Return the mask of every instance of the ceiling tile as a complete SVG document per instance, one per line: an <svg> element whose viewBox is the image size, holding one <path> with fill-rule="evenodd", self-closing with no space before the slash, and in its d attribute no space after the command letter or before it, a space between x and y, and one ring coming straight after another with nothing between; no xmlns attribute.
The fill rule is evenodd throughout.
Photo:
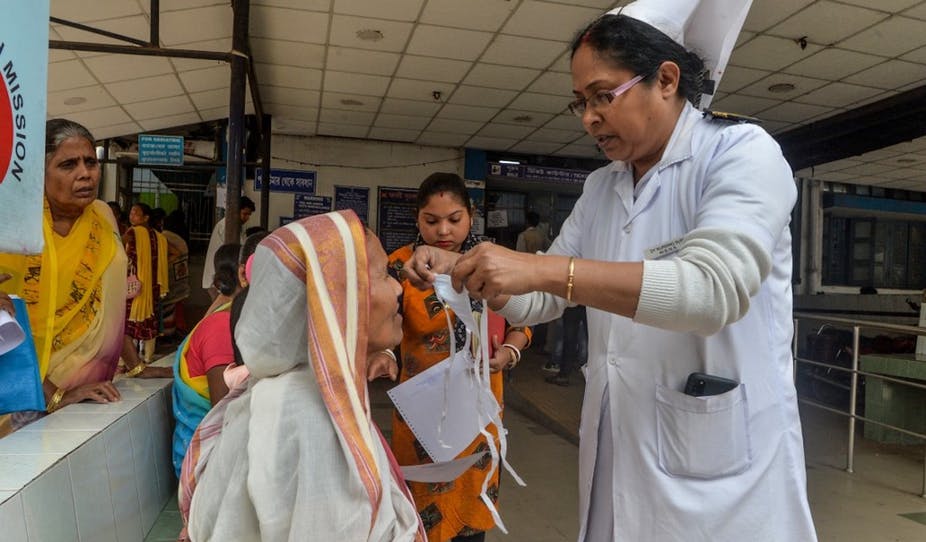
<svg viewBox="0 0 926 542"><path fill-rule="evenodd" d="M374 123L374 127L383 128L399 128L420 131L429 123L430 118L426 117L397 115L380 113L377 117Z"/></svg>
<svg viewBox="0 0 926 542"><path fill-rule="evenodd" d="M559 143L532 141L522 141L509 149L513 152L516 152L530 154L536 154L547 155L552 154L559 149L563 147L563 145Z"/></svg>
<svg viewBox="0 0 926 542"><path fill-rule="evenodd" d="M567 74L571 72L571 50L568 50L562 54L549 68L552 71L567 73Z"/></svg>
<svg viewBox="0 0 926 542"><path fill-rule="evenodd" d="M814 53L820 50L821 46L811 43L803 51L794 40L761 35L733 51L730 62L738 66L775 71L791 64L809 57Z"/></svg>
<svg viewBox="0 0 926 542"><path fill-rule="evenodd" d="M145 77L173 73L173 67L167 58L161 57L147 57L143 56L107 54L84 59L87 66L101 82L105 83L128 80L133 80Z"/></svg>
<svg viewBox="0 0 926 542"><path fill-rule="evenodd" d="M540 75L526 90L533 92L554 95L561 97L565 97L571 95L572 79L569 74L548 71Z"/></svg>
<svg viewBox="0 0 926 542"><path fill-rule="evenodd" d="M499 108L491 108L453 104L446 104L441 110L438 115L440 118L486 122L493 118L499 112Z"/></svg>
<svg viewBox="0 0 926 542"><path fill-rule="evenodd" d="M368 136L370 139L374 139L386 141L396 141L411 142L416 140L420 134L420 130L412 130L392 128L373 127L370 131Z"/></svg>
<svg viewBox="0 0 926 542"><path fill-rule="evenodd" d="M68 119L79 123L87 127L102 126L109 126L119 124L131 123L132 120L121 107L110 107L106 108L70 113L67 116Z"/></svg>
<svg viewBox="0 0 926 542"><path fill-rule="evenodd" d="M204 108L198 108L197 110L204 121L220 119L227 119L230 110L227 105L223 107L217 107L202 109ZM277 119L273 119L274 126Z"/></svg>
<svg viewBox="0 0 926 542"><path fill-rule="evenodd" d="M376 113L379 110L382 100L381 98L367 95L357 95L338 92L325 92L322 97L322 108L340 109L352 111L364 111Z"/></svg>
<svg viewBox="0 0 926 542"><path fill-rule="evenodd" d="M220 3L215 0L160 0L159 5L161 14L168 11L180 11L203 6L214 5ZM150 2L140 2L142 10L146 13L150 13ZM252 5L258 3L260 2L252 2Z"/></svg>
<svg viewBox="0 0 926 542"><path fill-rule="evenodd" d="M828 81L816 79L790 74L776 73L738 91L736 94L747 96L753 96L766 98L774 100L790 100L796 97L812 91L828 84ZM769 90L775 85L784 85L786 84L793 85L794 89L790 91L782 92L776 92Z"/></svg>
<svg viewBox="0 0 926 542"><path fill-rule="evenodd" d="M475 136L467 142L467 147L489 150L507 150L512 146L518 142L516 139L508 139L496 138L479 136Z"/></svg>
<svg viewBox="0 0 926 542"><path fill-rule="evenodd" d="M73 52L67 50L55 49L49 49L48 61L50 64L65 61L71 60L77 58ZM58 39L56 38L49 38L52 39Z"/></svg>
<svg viewBox="0 0 926 542"><path fill-rule="evenodd" d="M274 117L280 116L284 118L309 122L315 121L318 117L318 109L315 107L304 107L288 105L268 104L268 109Z"/></svg>
<svg viewBox="0 0 926 542"><path fill-rule="evenodd" d="M127 2L123 0L94 0L92 9L88 9L87 4L70 0L51 0L49 8L51 16L75 22L86 23L103 19L110 19L142 14L142 10L137 2ZM89 26L98 26L94 24Z"/></svg>
<svg viewBox="0 0 926 542"><path fill-rule="evenodd" d="M310 106L317 106L320 94L318 91L280 87L262 84L260 89L261 93L261 97L265 102L283 105Z"/></svg>
<svg viewBox="0 0 926 542"><path fill-rule="evenodd" d="M324 43L327 35L329 17L327 13L293 10L276 7L255 6L250 11L250 36L271 39L275 41L287 41L317 43Z"/></svg>
<svg viewBox="0 0 926 542"><path fill-rule="evenodd" d="M188 97L184 95L167 98L131 104L126 104L124 107L129 114L137 121L146 120L165 115L165 113L172 114L182 114L193 112L194 108Z"/></svg>
<svg viewBox="0 0 926 542"><path fill-rule="evenodd" d="M470 135L445 133L429 131L426 131L421 133L417 141L419 144L435 146L458 147L462 146L470 137Z"/></svg>
<svg viewBox="0 0 926 542"><path fill-rule="evenodd" d="M503 123L514 124L523 126L538 127L543 125L553 118L554 114L525 111L512 109L505 109L494 118L493 121Z"/></svg>
<svg viewBox="0 0 926 542"><path fill-rule="evenodd" d="M139 124L132 122L102 127L93 127L92 134L97 140L140 133L142 130Z"/></svg>
<svg viewBox="0 0 926 542"><path fill-rule="evenodd" d="M816 0L777 0L770 2L761 0L752 3L750 10L743 27L746 30L757 32L763 31L782 21L799 10L814 2Z"/></svg>
<svg viewBox="0 0 926 542"><path fill-rule="evenodd" d="M79 89L71 89L48 93L47 100L47 113L50 117L55 116L65 116L80 111L100 109L115 105L116 103L111 95L101 86L84 87ZM66 105L65 101L74 98L81 98L85 99L81 103L73 105Z"/></svg>
<svg viewBox="0 0 926 542"><path fill-rule="evenodd" d="M873 163L865 163L853 168L845 170L844 171L857 175L864 175L877 176L885 172L897 169L897 167Z"/></svg>
<svg viewBox="0 0 926 542"><path fill-rule="evenodd" d="M922 82L926 77L926 69L923 65L897 60L891 60L846 78L846 82L886 89L895 89L913 83Z"/></svg>
<svg viewBox="0 0 926 542"><path fill-rule="evenodd" d="M843 159L814 166L815 173L838 171L860 166L863 162L852 159Z"/></svg>
<svg viewBox="0 0 926 542"><path fill-rule="evenodd" d="M428 126L427 130L431 131L466 134L474 134L485 125L483 122L479 122L453 119L435 118Z"/></svg>
<svg viewBox="0 0 926 542"><path fill-rule="evenodd" d="M786 37L795 37L806 36L809 41L817 44L828 45L837 43L865 28L872 25L885 18L886 14L868 9L841 4L837 4L828 0L819 0L805 9L770 29L769 34Z"/></svg>
<svg viewBox="0 0 926 542"><path fill-rule="evenodd" d="M843 107L853 103L875 95L880 93L880 90L869 87L836 82L796 98L797 102L834 107Z"/></svg>
<svg viewBox="0 0 926 542"><path fill-rule="evenodd" d="M138 102L179 95L184 93L177 76L172 74L157 76L107 84L106 88L117 101L124 104Z"/></svg>
<svg viewBox="0 0 926 542"><path fill-rule="evenodd" d="M232 26L233 14L230 2L212 6L175 12L162 13L160 19L160 38L162 43L167 46L194 41L211 40L229 37L232 35Z"/></svg>
<svg viewBox="0 0 926 542"><path fill-rule="evenodd" d="M760 126L764 128L767 132L771 134L775 134L786 131L793 128L798 125L794 123L778 121L766 120L762 120Z"/></svg>
<svg viewBox="0 0 926 542"><path fill-rule="evenodd" d="M66 89L70 89L93 85L97 84L97 80L87 69L82 60L72 60L48 65L47 84L47 92L53 92Z"/></svg>
<svg viewBox="0 0 926 542"><path fill-rule="evenodd" d="M809 119L825 114L833 112L833 108L801 103L791 102L787 102L768 109L762 112L759 116L762 120L798 123L805 122Z"/></svg>
<svg viewBox="0 0 926 542"><path fill-rule="evenodd" d="M325 64L325 46L323 45L273 39L252 38L250 40L254 58L257 62L281 65L287 65L311 68L322 68Z"/></svg>
<svg viewBox="0 0 926 542"><path fill-rule="evenodd" d="M906 17L894 16L842 42L840 47L883 56L894 57L926 45L926 34L923 30L923 22Z"/></svg>
<svg viewBox="0 0 926 542"><path fill-rule="evenodd" d="M755 37L757 33L745 31L741 31L737 38L735 44L735 48L745 43Z"/></svg>
<svg viewBox="0 0 926 542"><path fill-rule="evenodd" d="M722 76L718 91L731 92L736 91L759 80L764 77L768 76L771 72L737 66L728 66Z"/></svg>
<svg viewBox="0 0 926 542"><path fill-rule="evenodd" d="M560 56L567 47L565 43L561 42L505 35L499 35L493 41L480 60L484 62L541 69L546 68Z"/></svg>
<svg viewBox="0 0 926 542"><path fill-rule="evenodd" d="M220 52L227 52L231 50L231 38L224 38L222 39L201 41L197 42L180 44L176 47L180 48L194 50ZM174 66L177 72L227 65L227 62L211 60L202 60L182 58L170 58L169 60Z"/></svg>
<svg viewBox="0 0 926 542"><path fill-rule="evenodd" d="M273 119L272 134L295 135L303 136L316 134L316 122L301 121L293 119L277 118Z"/></svg>
<svg viewBox="0 0 926 542"><path fill-rule="evenodd" d="M390 78L374 75L369 75L325 70L324 91L329 92L341 92L377 96L383 96L390 82Z"/></svg>
<svg viewBox="0 0 926 542"><path fill-rule="evenodd" d="M849 103L846 107L849 109L853 109L872 103L886 99L897 94L898 92L891 90L886 91L880 91L868 97ZM920 82L915 85L919 86Z"/></svg>
<svg viewBox="0 0 926 542"><path fill-rule="evenodd" d="M417 25L407 48L407 53L420 55L442 57L461 60L475 60L482 54L492 37L490 33L425 25Z"/></svg>
<svg viewBox="0 0 926 542"><path fill-rule="evenodd" d="M398 53L385 52L339 47L328 47L326 68L331 70L388 76L392 76L401 57Z"/></svg>
<svg viewBox="0 0 926 542"><path fill-rule="evenodd" d="M546 94L522 93L512 102L509 107L522 110L543 112L550 113L561 113L567 106L569 99L565 96L557 96Z"/></svg>
<svg viewBox="0 0 926 542"><path fill-rule="evenodd" d="M333 13L403 21L416 21L424 0L395 0L371 2L367 0L334 0Z"/></svg>
<svg viewBox="0 0 926 542"><path fill-rule="evenodd" d="M251 0L251 5L263 5L317 11L328 11L330 8L330 0ZM181 2L186 0L176 0Z"/></svg>
<svg viewBox="0 0 926 542"><path fill-rule="evenodd" d="M321 89L321 70L259 63L256 65L257 79L261 85L268 85L315 90Z"/></svg>
<svg viewBox="0 0 926 542"><path fill-rule="evenodd" d="M156 118L140 122L143 129L147 131L151 131L182 126L192 124L200 123L202 120L198 114L194 112L188 113Z"/></svg>
<svg viewBox="0 0 926 542"><path fill-rule="evenodd" d="M410 55L405 54L396 72L397 77L413 79L432 80L453 83L458 83L469 70L473 63L468 61Z"/></svg>
<svg viewBox="0 0 926 542"><path fill-rule="evenodd" d="M401 52L405 48L408 36L412 29L412 23L381 20L341 15L334 15L332 18L329 44L350 47L383 51ZM366 41L359 38L357 33L364 30L377 30L383 33L383 38L378 41Z"/></svg>
<svg viewBox="0 0 926 542"><path fill-rule="evenodd" d="M882 57L836 48L825 48L805 59L785 68L784 72L831 80L839 80L847 76L884 61Z"/></svg>
<svg viewBox="0 0 926 542"><path fill-rule="evenodd" d="M189 96L194 105L199 111L222 107L226 109L226 117L230 98L227 90L220 89L189 94Z"/></svg>
<svg viewBox="0 0 926 542"><path fill-rule="evenodd" d="M585 131L583 126L579 118L571 114L560 114L555 117L545 125L545 128L551 128L559 130L567 130L574 131L579 130L583 132Z"/></svg>
<svg viewBox="0 0 926 542"><path fill-rule="evenodd" d="M196 70L183 72L178 75L187 92L197 92L214 89L230 89L230 76L231 72L229 66L220 66L203 70Z"/></svg>
<svg viewBox="0 0 926 542"><path fill-rule="evenodd" d="M748 96L744 96L739 94L731 94L711 104L711 109L738 114L751 115L756 116L760 111L781 103L781 101L764 98Z"/></svg>
<svg viewBox="0 0 926 542"><path fill-rule="evenodd" d="M919 4L902 13L906 16L915 18L923 20L926 20L926 2L920 2Z"/></svg>
<svg viewBox="0 0 926 542"><path fill-rule="evenodd" d="M515 90L522 90L540 74L540 70L481 63L475 65L463 82L470 85Z"/></svg>
<svg viewBox="0 0 926 542"><path fill-rule="evenodd" d="M481 136L497 138L514 139L518 140L525 137L534 130L534 127L528 126L521 126L508 124L490 123L482 128L476 135Z"/></svg>
<svg viewBox="0 0 926 542"><path fill-rule="evenodd" d="M429 102L391 98L386 98L382 103L380 111L382 113L401 115L418 116L432 117L440 109L441 105L439 102Z"/></svg>
<svg viewBox="0 0 926 542"><path fill-rule="evenodd" d="M96 28L147 41L150 37L150 26L146 17L142 15L95 22L91 25ZM102 43L126 45L125 41L106 37L70 27L57 26L56 30L62 40L95 43ZM82 57L96 56L104 53L83 51L76 54Z"/></svg>
<svg viewBox="0 0 926 542"><path fill-rule="evenodd" d="M468 0L464 2L457 0L429 0L421 16L421 22L431 24L468 29L491 31L496 31L509 16L516 6L517 2L501 2L497 0Z"/></svg>
<svg viewBox="0 0 926 542"><path fill-rule="evenodd" d="M601 11L597 9L529 0L524 0L502 29L501 33L557 40L565 42L571 41L575 34L601 15Z"/></svg>
<svg viewBox="0 0 926 542"><path fill-rule="evenodd" d="M567 3L597 8L602 11L606 11L618 6L618 4L627 3L626 1L604 0L570 0L572 1L563 3Z"/></svg>
<svg viewBox="0 0 926 542"><path fill-rule="evenodd" d="M883 172L878 176L887 179L895 179L899 180L913 178L917 177L922 173L917 170L910 168L896 168L889 171Z"/></svg>
<svg viewBox="0 0 926 542"><path fill-rule="evenodd" d="M369 126L375 117L375 113L370 112L348 111L342 110L322 109L319 118L319 123L340 123Z"/></svg>
<svg viewBox="0 0 926 542"><path fill-rule="evenodd" d="M368 130L368 127L364 125L354 125L335 123L318 123L318 134L341 137L360 138L364 138Z"/></svg>
<svg viewBox="0 0 926 542"><path fill-rule="evenodd" d="M922 0L878 0L878 2L872 2L869 0L839 0L843 3L856 5L870 8L892 13L897 13L915 4L922 2Z"/></svg>
<svg viewBox="0 0 926 542"><path fill-rule="evenodd" d="M531 136L531 140L563 144L569 143L584 135L584 132L580 132L572 130L562 130L545 127L534 132Z"/></svg>
<svg viewBox="0 0 926 542"><path fill-rule="evenodd" d="M459 86L450 99L450 103L466 105L503 107L508 104L517 93L513 91L467 86Z"/></svg>
<svg viewBox="0 0 926 542"><path fill-rule="evenodd" d="M922 64L926 64L926 47L921 47L910 52L900 57L901 59Z"/></svg>
<svg viewBox="0 0 926 542"><path fill-rule="evenodd" d="M433 92L440 92L442 101L446 99L454 89L453 85L441 82L394 78L386 96L393 98L427 101L435 101L433 97Z"/></svg>
<svg viewBox="0 0 926 542"><path fill-rule="evenodd" d="M590 141L587 143L579 143L566 146L559 150L555 154L563 156L571 156L580 157L599 158L604 159L604 156L594 143Z"/></svg>

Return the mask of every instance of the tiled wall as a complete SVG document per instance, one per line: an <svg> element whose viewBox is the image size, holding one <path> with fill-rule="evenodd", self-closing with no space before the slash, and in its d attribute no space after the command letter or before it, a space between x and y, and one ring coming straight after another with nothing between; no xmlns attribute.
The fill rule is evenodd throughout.
<svg viewBox="0 0 926 542"><path fill-rule="evenodd" d="M123 542L142 541L176 487L170 456L172 417L170 409L170 380L125 379L116 383L123 400L110 404L77 404L66 407L0 440L0 540L7 542Z"/></svg>

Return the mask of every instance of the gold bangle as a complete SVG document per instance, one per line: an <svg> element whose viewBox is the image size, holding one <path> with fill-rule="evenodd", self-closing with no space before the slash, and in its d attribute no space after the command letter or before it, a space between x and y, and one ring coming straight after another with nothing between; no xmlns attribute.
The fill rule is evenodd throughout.
<svg viewBox="0 0 926 542"><path fill-rule="evenodd" d="M129 378L137 376L145 370L146 366L145 362L140 362L130 370L125 373L125 377Z"/></svg>
<svg viewBox="0 0 926 542"><path fill-rule="evenodd" d="M568 266L568 272L566 288L566 298L567 302L571 302L574 284L575 258L570 256Z"/></svg>
<svg viewBox="0 0 926 542"><path fill-rule="evenodd" d="M50 401L48 402L46 410L49 413L53 412L58 409L61 402L66 392L63 388L57 388Z"/></svg>

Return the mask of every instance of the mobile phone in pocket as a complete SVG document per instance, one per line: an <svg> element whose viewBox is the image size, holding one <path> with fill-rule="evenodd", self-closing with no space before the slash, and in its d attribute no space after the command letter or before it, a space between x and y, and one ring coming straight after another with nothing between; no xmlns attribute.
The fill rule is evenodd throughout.
<svg viewBox="0 0 926 542"><path fill-rule="evenodd" d="M714 375L698 372L693 372L688 376L684 390L685 394L697 397L719 395L734 389L740 384L737 381Z"/></svg>

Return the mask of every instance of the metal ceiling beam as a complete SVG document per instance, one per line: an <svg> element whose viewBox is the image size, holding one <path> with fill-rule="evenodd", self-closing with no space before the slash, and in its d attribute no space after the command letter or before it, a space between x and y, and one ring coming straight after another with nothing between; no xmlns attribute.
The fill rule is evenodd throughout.
<svg viewBox="0 0 926 542"><path fill-rule="evenodd" d="M56 40L49 40L49 49L56 49L119 54L187 58L228 62L232 55L224 52L153 47L144 42L142 46L136 46Z"/></svg>
<svg viewBox="0 0 926 542"><path fill-rule="evenodd" d="M775 136L792 168L798 170L858 155L914 139L926 135L926 85L890 97L807 125L784 132Z"/></svg>
<svg viewBox="0 0 926 542"><path fill-rule="evenodd" d="M159 0L150 0L149 6L150 20L150 38L149 42L152 47L160 47L159 38L159 14L160 16Z"/></svg>
<svg viewBox="0 0 926 542"><path fill-rule="evenodd" d="M149 44L143 40L108 31L52 16L49 18L50 22L77 29L91 33L141 46L145 46Z"/></svg>
<svg viewBox="0 0 926 542"><path fill-rule="evenodd" d="M233 0L233 15L232 54L230 61L230 86L228 128L228 147L226 178L226 202L225 243L239 242L241 225L239 213L241 188L243 183L242 174L243 155L245 146L245 101L246 95L245 86L247 82L249 58L247 54L249 23L249 0Z"/></svg>

